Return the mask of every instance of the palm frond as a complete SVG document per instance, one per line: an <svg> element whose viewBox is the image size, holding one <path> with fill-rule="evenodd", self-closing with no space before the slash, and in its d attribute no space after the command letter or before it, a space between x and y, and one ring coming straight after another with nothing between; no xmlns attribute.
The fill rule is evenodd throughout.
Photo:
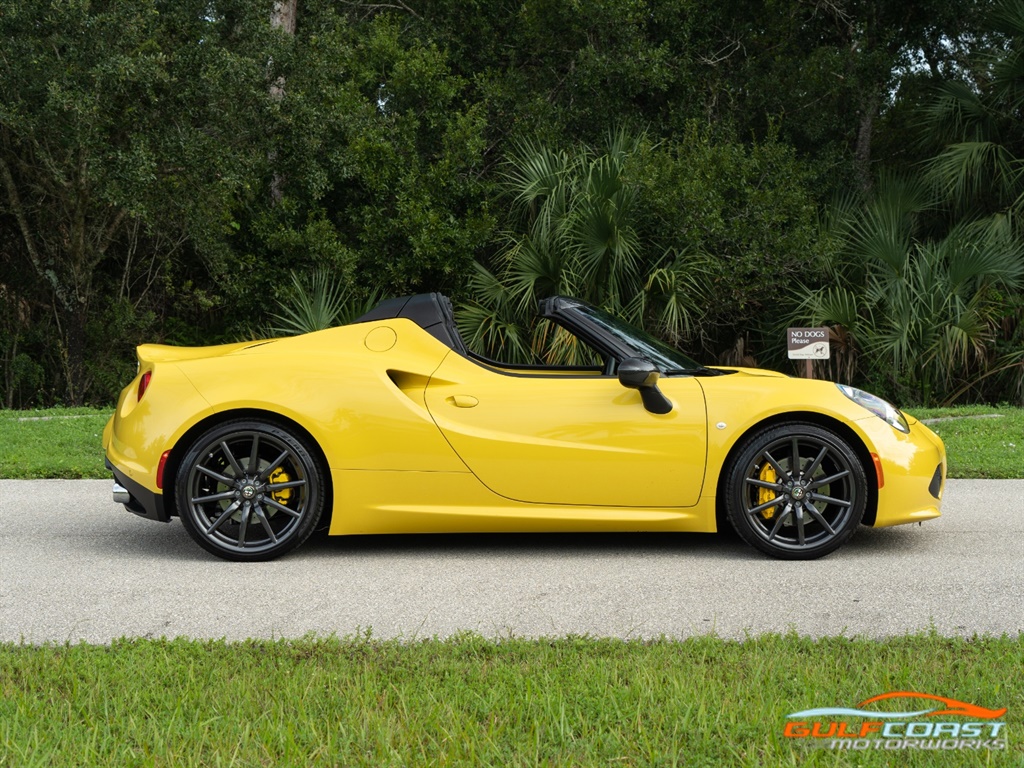
<svg viewBox="0 0 1024 768"><path fill-rule="evenodd" d="M360 300L349 286L344 286L325 270L316 270L303 280L295 271L290 272L291 289L278 303L278 312L270 315L275 322L270 328L277 335L295 335L313 332L348 323L371 309L377 303L377 292L373 293Z"/></svg>
<svg viewBox="0 0 1024 768"><path fill-rule="evenodd" d="M937 135L944 143L971 140L975 141L982 140L992 135L994 124L994 117L983 101L979 92L965 81L946 81L936 88L934 100L923 111L929 139Z"/></svg>
<svg viewBox="0 0 1024 768"><path fill-rule="evenodd" d="M707 280L710 273L705 256L701 254L677 253L670 264L654 269L649 273L645 286L636 295L646 297L654 316L655 325L654 330L672 344L678 346L686 339L690 339L701 318L705 313L704 301L710 290ZM639 318L643 318L645 313L641 311Z"/></svg>
<svg viewBox="0 0 1024 768"><path fill-rule="evenodd" d="M862 314L863 310L857 292L843 286L832 286L809 293L800 307L801 314L812 326L825 325L840 325L854 332L863 320Z"/></svg>
<svg viewBox="0 0 1024 768"><path fill-rule="evenodd" d="M926 186L920 181L890 176L879 179L875 195L864 207L860 215L855 217L849 227L848 251L855 260L868 267L880 268L897 275L905 266L916 226L916 216L929 207L929 198Z"/></svg>
<svg viewBox="0 0 1024 768"><path fill-rule="evenodd" d="M1024 244L1014 236L1008 218L1004 216L995 216L981 221L969 222L956 226L942 242L936 255L945 264L948 271L948 289L958 294L979 291L984 285L997 284L1012 288L1016 288L1024 277Z"/></svg>
<svg viewBox="0 0 1024 768"><path fill-rule="evenodd" d="M1015 199L1015 183L1019 176L1014 157L1005 146L992 141L965 141L949 146L928 164L928 177L935 185L939 193L947 200L962 203L995 193L998 199L1005 202Z"/></svg>
<svg viewBox="0 0 1024 768"><path fill-rule="evenodd" d="M457 321L460 333L469 348L481 355L500 361L516 363L528 363L534 361L529 344L519 323L499 310L473 302L461 305L457 317Z"/></svg>

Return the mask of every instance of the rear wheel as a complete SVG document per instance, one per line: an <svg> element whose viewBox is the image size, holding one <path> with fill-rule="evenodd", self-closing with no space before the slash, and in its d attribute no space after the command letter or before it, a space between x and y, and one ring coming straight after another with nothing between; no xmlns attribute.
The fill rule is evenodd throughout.
<svg viewBox="0 0 1024 768"><path fill-rule="evenodd" d="M866 474L857 454L843 438L830 430L812 424L793 422L768 428L750 437L737 453L727 472L726 512L733 527L746 542L772 556L784 559L813 559L832 552L852 536L864 514L867 497Z"/></svg>
<svg viewBox="0 0 1024 768"><path fill-rule="evenodd" d="M239 561L269 560L295 548L307 539L321 517L324 496L323 473L313 453L302 438L277 425L255 420L239 420L217 426L202 435L193 443L180 464L175 487L178 512L187 531L200 546L222 558Z"/></svg>

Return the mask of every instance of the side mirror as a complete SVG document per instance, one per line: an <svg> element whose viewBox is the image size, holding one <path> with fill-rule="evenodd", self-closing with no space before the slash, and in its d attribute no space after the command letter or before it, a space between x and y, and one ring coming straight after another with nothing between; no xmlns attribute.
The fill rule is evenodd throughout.
<svg viewBox="0 0 1024 768"><path fill-rule="evenodd" d="M658 370L651 361L641 358L627 358L618 365L618 378L621 385L627 388L639 390L645 409L652 413L659 414L668 414L672 409L672 405L656 385L660 375Z"/></svg>

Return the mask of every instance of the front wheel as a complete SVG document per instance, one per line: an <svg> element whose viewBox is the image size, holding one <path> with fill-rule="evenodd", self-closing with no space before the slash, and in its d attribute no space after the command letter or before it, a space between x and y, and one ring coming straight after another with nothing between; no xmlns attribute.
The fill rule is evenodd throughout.
<svg viewBox="0 0 1024 768"><path fill-rule="evenodd" d="M177 510L184 526L193 539L209 552L228 560L247 561L269 560L293 549L308 538L321 517L324 494L322 470L306 442L288 430L262 421L240 420L226 423L209 430L193 443L180 464L175 485Z"/></svg>
<svg viewBox="0 0 1024 768"><path fill-rule="evenodd" d="M726 476L726 512L733 527L746 542L772 556L784 559L814 559L834 551L852 536L864 515L867 497L866 473L856 453L844 439L830 430L812 424L793 422L770 427L753 435L745 442L731 463Z"/></svg>

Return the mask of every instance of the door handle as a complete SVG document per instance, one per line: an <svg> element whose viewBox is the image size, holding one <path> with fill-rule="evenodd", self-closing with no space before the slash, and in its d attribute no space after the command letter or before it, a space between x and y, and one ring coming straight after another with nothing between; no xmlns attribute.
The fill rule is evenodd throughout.
<svg viewBox="0 0 1024 768"><path fill-rule="evenodd" d="M478 398L468 395L456 395L446 398L446 402L460 408L471 408L476 406L479 402Z"/></svg>

